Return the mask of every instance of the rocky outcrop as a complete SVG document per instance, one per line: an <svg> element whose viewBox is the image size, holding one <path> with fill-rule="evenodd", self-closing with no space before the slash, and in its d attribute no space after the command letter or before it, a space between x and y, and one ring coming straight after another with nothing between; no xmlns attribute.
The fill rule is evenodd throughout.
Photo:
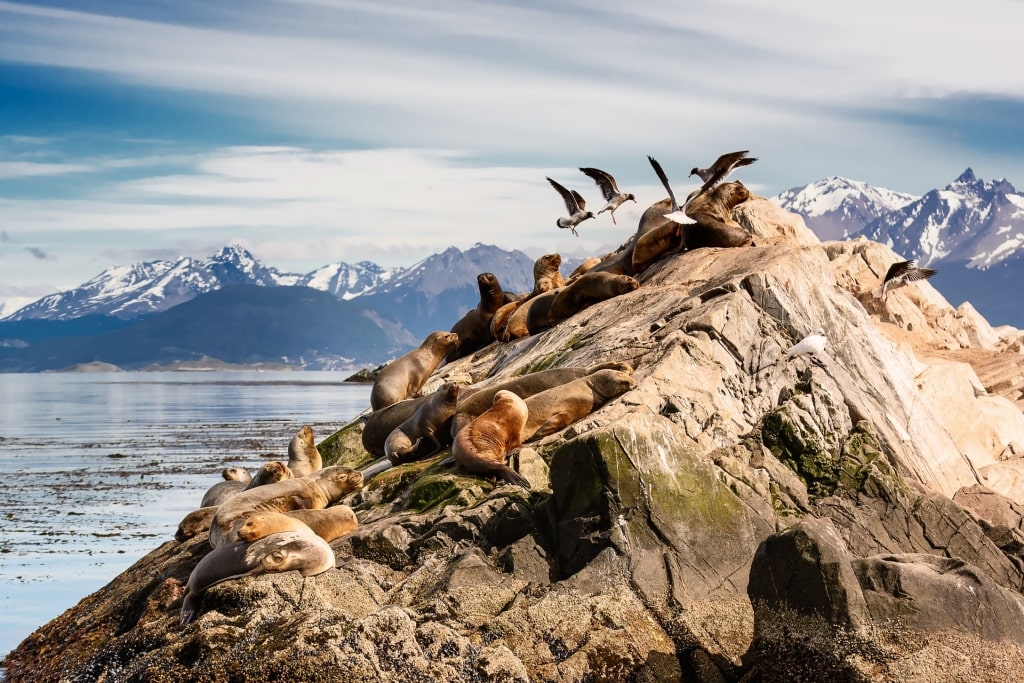
<svg viewBox="0 0 1024 683"><path fill-rule="evenodd" d="M446 381L491 382L543 369L620 361L633 365L638 386L566 429L521 449L511 463L531 484L530 491L478 478L441 463L447 453L384 471L343 502L357 510L361 527L332 544L342 566L304 581L295 572L229 581L207 590L197 621L181 630L176 624L183 583L206 549L206 535L163 545L98 593L35 633L5 661L9 680L222 680L771 681L1006 680L1024 674L1022 487L1014 443L1024 443L1024 414L969 362L977 351L1019 372L1024 366L1007 330L995 331L965 307L954 309L926 282L893 291L883 303L870 296L896 254L870 241L818 243L797 218L764 200L752 199L733 215L755 238L756 248L694 250L662 260L643 272L639 289L593 305L541 334L490 346L434 372L426 391ZM326 463L365 466L358 419L318 446ZM788 347L820 326L829 342L822 357L783 358Z"/></svg>

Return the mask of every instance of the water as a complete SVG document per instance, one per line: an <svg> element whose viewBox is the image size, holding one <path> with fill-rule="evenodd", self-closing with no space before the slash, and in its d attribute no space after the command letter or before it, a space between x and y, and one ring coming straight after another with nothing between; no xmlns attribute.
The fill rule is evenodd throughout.
<svg viewBox="0 0 1024 683"><path fill-rule="evenodd" d="M0 374L0 657L12 649L27 635L109 581L135 561L172 537L181 518L196 507L207 488L221 479L219 472L227 465L241 465L253 472L266 460L287 459L287 443L303 424L311 425L318 443L368 406L370 386L344 384L340 372L193 372Z"/></svg>

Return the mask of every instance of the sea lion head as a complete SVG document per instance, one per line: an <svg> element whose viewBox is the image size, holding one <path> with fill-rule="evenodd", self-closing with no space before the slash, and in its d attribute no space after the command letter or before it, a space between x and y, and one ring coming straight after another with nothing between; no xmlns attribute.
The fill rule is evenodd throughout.
<svg viewBox="0 0 1024 683"><path fill-rule="evenodd" d="M499 390L494 394L492 406L503 404L512 406L521 411L525 415L528 409L523 399L513 392L506 390Z"/></svg>
<svg viewBox="0 0 1024 683"><path fill-rule="evenodd" d="M553 272L557 272L560 267L562 260L560 254L555 253L544 255L537 259L534 265L534 278L543 277Z"/></svg>
<svg viewBox="0 0 1024 683"><path fill-rule="evenodd" d="M359 471L349 467L335 465L324 468L310 476L315 478L332 500L336 500L345 495L363 487L363 476Z"/></svg>
<svg viewBox="0 0 1024 683"><path fill-rule="evenodd" d="M460 341L457 333L442 331L435 331L428 336L423 345L427 347L438 347L446 352L450 349L458 346Z"/></svg>
<svg viewBox="0 0 1024 683"><path fill-rule="evenodd" d="M259 557L259 566L267 573L277 573L296 569L304 576L313 576L333 567L336 561L333 552L328 544L310 531L287 531L269 535L250 546L246 553L247 559Z"/></svg>
<svg viewBox="0 0 1024 683"><path fill-rule="evenodd" d="M617 294L623 294L636 290L640 285L639 281L632 277L623 275L624 276L618 276L616 283Z"/></svg>
<svg viewBox="0 0 1024 683"><path fill-rule="evenodd" d="M244 468L238 467L229 467L223 469L222 474L223 479L229 481L239 481L247 484L251 479L251 475Z"/></svg>
<svg viewBox="0 0 1024 683"><path fill-rule="evenodd" d="M496 276L492 273L486 272L488 273L482 273L477 276L478 287L481 295L492 295L498 292L503 292Z"/></svg>
<svg viewBox="0 0 1024 683"><path fill-rule="evenodd" d="M261 485L278 482L284 480L293 478L293 474L287 465L280 461L271 461L262 465L255 478Z"/></svg>
<svg viewBox="0 0 1024 683"><path fill-rule="evenodd" d="M453 403L457 402L461 386L461 385L455 382L447 382L438 389L438 393L443 403Z"/></svg>
<svg viewBox="0 0 1024 683"><path fill-rule="evenodd" d="M609 369L604 369L588 376L587 382L595 392L607 400L620 395L636 388L637 382L630 373Z"/></svg>
<svg viewBox="0 0 1024 683"><path fill-rule="evenodd" d="M716 202L720 202L729 210L750 198L750 192L740 181L732 181L734 182L724 183L715 188L712 193L712 200Z"/></svg>

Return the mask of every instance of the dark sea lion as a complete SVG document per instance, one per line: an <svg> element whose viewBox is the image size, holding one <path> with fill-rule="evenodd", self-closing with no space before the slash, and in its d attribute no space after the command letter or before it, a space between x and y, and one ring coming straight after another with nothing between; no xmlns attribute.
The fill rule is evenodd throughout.
<svg viewBox="0 0 1024 683"><path fill-rule="evenodd" d="M322 458L315 444L313 430L308 426L303 426L291 440L288 449L289 462L288 466L295 477L302 477L317 471L322 468Z"/></svg>
<svg viewBox="0 0 1024 683"><path fill-rule="evenodd" d="M616 296L633 291L639 287L639 282L632 277L604 272L588 272L560 290L552 302L548 312L548 320L550 324L555 324L570 317L586 307Z"/></svg>
<svg viewBox="0 0 1024 683"><path fill-rule="evenodd" d="M385 443L384 450L386 456L393 465L430 456L439 451L450 442L450 421L455 412L460 386L453 382L447 382L430 396L430 400L423 404L406 420L392 431Z"/></svg>
<svg viewBox="0 0 1024 683"><path fill-rule="evenodd" d="M263 465L246 484L236 480L219 482L208 489L201 502L200 507L218 506L230 498L243 491L267 484L292 478L294 473L281 461L271 461Z"/></svg>
<svg viewBox="0 0 1024 683"><path fill-rule="evenodd" d="M445 361L450 362L469 355L493 341L490 331L491 320L497 310L506 303L505 296L496 276L491 273L483 273L477 276L480 300L476 308L467 312L450 330L459 337L458 346L448 350L445 356Z"/></svg>
<svg viewBox="0 0 1024 683"><path fill-rule="evenodd" d="M750 192L740 181L721 184L691 200L686 206L685 211L686 215L695 220L694 224L684 226L684 248L688 250L706 247L740 247L752 244L752 236L740 226L732 217L732 210L750 197Z"/></svg>
<svg viewBox="0 0 1024 683"><path fill-rule="evenodd" d="M322 509L362 486L362 475L356 470L341 466L330 466L305 477L286 480L252 489L239 494L219 506L210 526L210 541L214 548L237 540L237 529L245 515L263 511L282 512L298 509Z"/></svg>
<svg viewBox="0 0 1024 683"><path fill-rule="evenodd" d="M219 506L205 506L193 511L187 514L179 524L174 538L181 543L209 529L213 518Z"/></svg>
<svg viewBox="0 0 1024 683"><path fill-rule="evenodd" d="M551 290L529 299L522 303L509 317L502 340L508 341L530 335L550 327L548 320L548 312L552 303L560 290Z"/></svg>
<svg viewBox="0 0 1024 683"><path fill-rule="evenodd" d="M472 473L497 476L509 482L530 489L529 482L509 467L505 462L506 456L522 445L521 433L528 417L528 410L523 399L509 391L498 391L494 396L492 405L462 429L454 439L452 450L455 461Z"/></svg>
<svg viewBox="0 0 1024 683"><path fill-rule="evenodd" d="M605 369L617 370L631 374L633 370L629 363L615 362L607 362L585 368L581 367L558 368L540 371L501 381L497 381L478 388L471 394L467 395L465 391L456 406L456 412L452 424L452 434L455 435L473 419L481 414L492 405L494 395L501 390L511 391L523 399L533 395Z"/></svg>
<svg viewBox="0 0 1024 683"><path fill-rule="evenodd" d="M672 203L670 198L666 198L654 203L645 210L640 219L635 236L638 238L652 231L668 225L675 225L676 223L664 216L672 211Z"/></svg>
<svg viewBox="0 0 1024 683"><path fill-rule="evenodd" d="M429 394L424 396L403 400L370 414L364 423L361 438L364 449L376 459L385 456L384 447L388 436L401 424L411 417L419 407L430 401L433 394Z"/></svg>
<svg viewBox="0 0 1024 683"><path fill-rule="evenodd" d="M372 410L376 411L410 397L416 397L423 385L449 351L460 342L458 335L452 332L434 331L417 348L393 361L380 370L374 382L370 398Z"/></svg>
<svg viewBox="0 0 1024 683"><path fill-rule="evenodd" d="M211 587L228 580L263 573L278 573L295 569L304 577L314 576L335 567L336 559L329 545L323 539L306 529L275 534L262 538L253 543L235 542L216 548L203 557L192 571L186 585L187 593L183 602L179 622L183 627L195 618L203 593Z"/></svg>
<svg viewBox="0 0 1024 683"><path fill-rule="evenodd" d="M630 373L609 369L605 369L533 395L525 399L528 412L528 419L522 431L522 441L527 441L554 433L583 418L602 406L608 401L636 387L636 382Z"/></svg>

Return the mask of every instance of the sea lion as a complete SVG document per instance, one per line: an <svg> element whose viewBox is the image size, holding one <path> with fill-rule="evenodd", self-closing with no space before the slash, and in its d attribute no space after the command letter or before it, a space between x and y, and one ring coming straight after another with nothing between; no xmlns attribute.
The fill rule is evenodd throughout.
<svg viewBox="0 0 1024 683"><path fill-rule="evenodd" d="M693 226L670 222L659 226L637 238L631 252L630 268L635 275L641 275L648 267L667 254L678 252L684 248L685 236L685 230Z"/></svg>
<svg viewBox="0 0 1024 683"><path fill-rule="evenodd" d="M364 423L361 437L362 445L367 452L376 458L385 457L384 447L388 436L401 424L411 417L419 407L430 401L433 394L403 400L370 414Z"/></svg>
<svg viewBox="0 0 1024 683"><path fill-rule="evenodd" d="M246 516L238 531L239 540L251 542L272 534L287 531L300 531L308 529L328 542L333 541L358 527L358 520L350 507L343 505L336 505L328 508L315 510L295 510L284 513L270 512L253 513Z"/></svg>
<svg viewBox="0 0 1024 683"><path fill-rule="evenodd" d="M447 382L440 388L406 420L392 431L385 443L384 449L386 457L394 465L404 462L428 457L439 451L449 442L451 417L454 415L460 387L457 383ZM446 441L442 444L439 435Z"/></svg>
<svg viewBox="0 0 1024 683"><path fill-rule="evenodd" d="M633 291L639 287L639 283L634 277L603 272L590 272L583 275L559 291L548 311L548 322L553 325L596 303Z"/></svg>
<svg viewBox="0 0 1024 683"><path fill-rule="evenodd" d="M288 453L289 459L288 466L295 477L305 476L321 469L322 465L322 458L314 442L314 432L309 426L303 426L291 440L288 447Z"/></svg>
<svg viewBox="0 0 1024 683"><path fill-rule="evenodd" d="M505 304L497 310L491 320L490 327L491 337L497 340L508 341L504 334L509 320L513 314L523 303L523 301L516 301Z"/></svg>
<svg viewBox="0 0 1024 683"><path fill-rule="evenodd" d="M630 373L609 369L605 369L533 395L525 399L528 412L528 419L522 430L522 441L527 441L554 433L590 414L610 400L636 387L636 382Z"/></svg>
<svg viewBox="0 0 1024 683"><path fill-rule="evenodd" d="M575 279L587 272L602 261L602 257L592 257L586 259L571 272L567 282ZM605 255L609 257L613 255L612 253Z"/></svg>
<svg viewBox="0 0 1024 683"><path fill-rule="evenodd" d="M374 411L384 408L404 399L418 395L423 385L450 349L459 344L459 336L452 332L436 331L429 334L420 346L386 365L378 374L374 382L370 398L371 406Z"/></svg>
<svg viewBox="0 0 1024 683"><path fill-rule="evenodd" d="M469 395L464 390L456 406L456 411L452 423L452 435L454 436L471 421L490 407L497 392L503 390L510 391L523 398L527 397L605 369L617 370L631 374L633 370L629 363L615 362L607 362L585 368L579 367L556 368L540 371L501 381L497 381L490 385L477 388L474 384L475 391Z"/></svg>
<svg viewBox="0 0 1024 683"><path fill-rule="evenodd" d="M480 273L477 277L480 300L476 308L469 311L451 328L451 332L458 335L459 342L457 346L449 349L443 359L449 363L469 355L493 341L490 331L490 322L496 311L506 303L505 294L495 275L491 273Z"/></svg>
<svg viewBox="0 0 1024 683"><path fill-rule="evenodd" d="M217 512L218 506L205 506L193 511L187 514L179 524L175 536L175 540L182 543L195 536L209 529L213 518Z"/></svg>
<svg viewBox="0 0 1024 683"><path fill-rule="evenodd" d="M565 286L565 281L560 272L561 257L558 253L543 255L535 261L533 270L535 285L529 296L531 298L547 291Z"/></svg>
<svg viewBox="0 0 1024 683"><path fill-rule="evenodd" d="M478 474L495 475L509 482L530 489L529 482L505 464L506 455L522 446L521 433L528 417L528 410L523 399L511 392L502 390L495 393L492 405L462 429L454 439L452 450L454 460L471 472Z"/></svg>
<svg viewBox="0 0 1024 683"><path fill-rule="evenodd" d="M750 197L750 192L740 181L719 184L712 189L697 196L688 203L685 208L686 215L695 220L694 224L684 226L684 248L688 250L706 247L740 247L752 244L752 236L732 218L732 210Z"/></svg>
<svg viewBox="0 0 1024 683"><path fill-rule="evenodd" d="M354 469L341 466L329 466L305 477L290 479L252 489L236 495L218 507L210 526L210 543L215 547L237 541L237 530L246 514L265 511L282 512L298 509L322 509L362 486L362 475Z"/></svg>
<svg viewBox="0 0 1024 683"><path fill-rule="evenodd" d="M254 542L234 542L215 549L204 556L192 571L186 585L187 592L182 605L179 622L183 626L192 621L196 614L202 596L207 589L227 580L264 573L278 573L295 569L304 577L314 576L333 568L337 561L328 543L307 529L300 531L291 531L269 535Z"/></svg>
<svg viewBox="0 0 1024 683"><path fill-rule="evenodd" d="M555 298L562 289L554 289L524 301L509 317L502 339L504 342L530 335L550 327L548 320L548 312Z"/></svg>
<svg viewBox="0 0 1024 683"><path fill-rule="evenodd" d="M219 482L209 488L202 499L200 507L216 506L243 491L267 484L287 479L293 478L293 472L281 461L271 461L261 466L256 475L244 484L237 480Z"/></svg>
<svg viewBox="0 0 1024 683"><path fill-rule="evenodd" d="M251 481L252 477L247 470L241 467L227 467L222 470L222 476L225 481L239 481L246 484Z"/></svg>

